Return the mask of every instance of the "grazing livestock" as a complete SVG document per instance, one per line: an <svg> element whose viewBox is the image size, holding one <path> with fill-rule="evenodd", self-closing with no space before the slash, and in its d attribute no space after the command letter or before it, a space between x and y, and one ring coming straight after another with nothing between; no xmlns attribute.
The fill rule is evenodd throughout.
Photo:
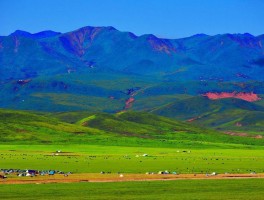
<svg viewBox="0 0 264 200"><path fill-rule="evenodd" d="M0 179L4 179L7 178L5 175L0 175Z"/></svg>

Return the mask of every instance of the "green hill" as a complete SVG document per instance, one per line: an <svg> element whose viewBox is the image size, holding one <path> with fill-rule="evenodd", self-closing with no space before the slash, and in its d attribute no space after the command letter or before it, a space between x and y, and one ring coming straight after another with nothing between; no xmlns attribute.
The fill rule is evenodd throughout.
<svg viewBox="0 0 264 200"><path fill-rule="evenodd" d="M175 147L190 147L197 148L212 147L235 148L250 147L243 145L264 146L264 140L247 137L230 136L214 130L200 127L189 123L178 121L144 112L122 112L115 114L80 112L48 113L37 113L25 111L4 110L0 110L0 142L3 144L93 144L116 145L126 146Z"/></svg>
<svg viewBox="0 0 264 200"><path fill-rule="evenodd" d="M219 130L231 130L242 131L257 132L258 134L262 134L264 127L264 107L260 104L253 103L238 99L228 99L210 100L206 98L202 97L192 97L187 99L174 101L174 102L150 111L150 112L167 117L179 120L184 120L199 125L215 128Z"/></svg>
<svg viewBox="0 0 264 200"><path fill-rule="evenodd" d="M72 124L63 122L51 116L46 113L35 113L27 111L22 111L6 110L0 109L0 125L1 143L49 143L74 142L77 134L84 133L88 135L97 134L101 131L87 127L86 128Z"/></svg>

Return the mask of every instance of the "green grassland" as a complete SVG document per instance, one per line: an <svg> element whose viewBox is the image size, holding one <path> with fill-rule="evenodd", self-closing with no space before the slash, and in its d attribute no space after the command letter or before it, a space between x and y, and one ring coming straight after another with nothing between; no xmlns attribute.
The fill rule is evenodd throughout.
<svg viewBox="0 0 264 200"><path fill-rule="evenodd" d="M138 147L104 146L94 145L0 145L0 168L33 169L45 170L49 169L53 169L65 171L70 171L74 173L99 173L102 171L114 173L120 172L125 173L137 173L156 172L164 170L175 171L179 173L211 173L215 171L219 173L249 173L254 171L260 173L264 173L264 150L228 149L195 149L187 148L183 149L175 148L160 148ZM62 152L55 156L56 150L61 150ZM143 154L148 154L148 156L143 156Z"/></svg>
<svg viewBox="0 0 264 200"><path fill-rule="evenodd" d="M239 173L248 174L252 172L264 173L264 140L260 139L227 135L213 129L205 128L196 125L167 118L144 112L121 112L113 114L85 111L61 112L38 112L9 110L1 109L0 114L0 169L18 169L57 170L76 173L94 173L99 175L101 171L110 172L115 175L120 172L124 174L142 174L164 170L174 171L181 174L188 173ZM263 179L243 179L239 180L186 180L143 182L101 183L39 184L13 185L1 185L0 190L2 199L121 199L150 199L260 199L263 195ZM56 153L59 149L62 153Z"/></svg>
<svg viewBox="0 0 264 200"><path fill-rule="evenodd" d="M211 200L222 200L226 199L241 200L245 199L248 200L259 200L263 198L264 194L264 183L263 179L238 179L234 180L181 180L173 181L133 182L111 183L82 183L60 184L42 184L38 185L34 184L18 185L1 185L0 189L1 193L1 198L6 199L19 199L32 200L37 199L41 200L52 199L92 199L96 200L111 199L166 199L192 200L196 199Z"/></svg>
<svg viewBox="0 0 264 200"><path fill-rule="evenodd" d="M263 149L264 140L248 137L230 136L214 130L202 128L198 126L143 112L122 112L115 114L80 112L38 113L23 111L1 110L0 115L1 158L0 163L2 168L52 168L60 170L78 172L91 172L95 173L103 171L134 173L144 173L148 171L170 170L182 173L200 173L216 171L220 172L247 173L252 171L263 172ZM53 156L54 152L59 149L69 153ZM142 157L143 153L150 156Z"/></svg>

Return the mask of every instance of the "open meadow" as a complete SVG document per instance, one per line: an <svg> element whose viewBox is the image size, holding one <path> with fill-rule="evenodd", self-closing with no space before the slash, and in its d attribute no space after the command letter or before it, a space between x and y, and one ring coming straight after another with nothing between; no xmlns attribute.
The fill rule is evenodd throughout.
<svg viewBox="0 0 264 200"><path fill-rule="evenodd" d="M54 199L60 200L61 199L91 199L95 200L112 199L161 199L170 199L189 200L200 199L207 200L211 199L218 200L230 199L237 200L259 200L263 199L264 193L264 179L234 179L230 180L188 180L166 181L160 181L124 182L98 183L83 183L37 184L4 185L0 185L1 199L28 200L33 200L37 199L41 200Z"/></svg>
<svg viewBox="0 0 264 200"><path fill-rule="evenodd" d="M263 138L232 136L211 129L203 128L190 124L142 112L128 112L113 114L79 112L45 113L5 110L0 110L0 128L1 132L0 157L0 175L5 175L7 179L0 179L0 188L1 196L5 199L36 199L36 193L38 199L120 199L120 195L125 199L194 199L260 199L263 194L264 160ZM53 175L49 175L50 172L57 172Z"/></svg>
<svg viewBox="0 0 264 200"><path fill-rule="evenodd" d="M184 173L210 173L214 172L221 173L249 173L253 172L260 173L264 173L264 149L258 149L194 149L186 148L182 149L174 148L160 148L138 147L108 146L90 145L0 145L0 168L5 169L25 169L48 170L56 170L75 173L100 173L101 171L115 173L137 173L144 174L147 172L157 172L167 170L171 172ZM60 151L58 154L56 151Z"/></svg>

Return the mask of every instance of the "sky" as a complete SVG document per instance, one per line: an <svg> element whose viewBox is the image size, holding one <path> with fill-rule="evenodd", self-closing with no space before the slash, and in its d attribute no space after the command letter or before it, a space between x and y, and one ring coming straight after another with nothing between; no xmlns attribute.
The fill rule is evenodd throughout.
<svg viewBox="0 0 264 200"><path fill-rule="evenodd" d="M4 36L8 35L16 30L22 30L34 33L46 30L51 30L61 32L68 32L86 26L112 26L121 31L130 31L137 35L148 34L153 34L159 37L168 38L182 38L201 33L212 35L227 33L250 33L254 35L264 34L264 0L0 0L0 35Z"/></svg>

